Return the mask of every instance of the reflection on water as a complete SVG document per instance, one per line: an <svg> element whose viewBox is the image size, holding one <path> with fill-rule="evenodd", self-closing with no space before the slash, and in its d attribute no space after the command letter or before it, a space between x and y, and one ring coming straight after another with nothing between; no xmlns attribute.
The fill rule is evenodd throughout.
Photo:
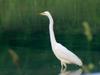
<svg viewBox="0 0 100 75"><path fill-rule="evenodd" d="M73 71L64 71L59 74L60 75L81 75L82 71L80 68L79 70Z"/></svg>
<svg viewBox="0 0 100 75"><path fill-rule="evenodd" d="M79 70L71 71L63 71L59 74L57 75L100 75L100 73L86 73L82 74L82 69L77 69Z"/></svg>
<svg viewBox="0 0 100 75"><path fill-rule="evenodd" d="M100 75L100 73L91 73L93 74L89 73L91 74L83 74L86 75Z"/></svg>

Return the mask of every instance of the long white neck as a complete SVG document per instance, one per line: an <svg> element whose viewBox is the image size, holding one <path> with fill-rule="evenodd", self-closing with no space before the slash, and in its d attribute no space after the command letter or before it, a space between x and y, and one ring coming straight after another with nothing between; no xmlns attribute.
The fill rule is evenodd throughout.
<svg viewBox="0 0 100 75"><path fill-rule="evenodd" d="M49 31L51 44L52 47L55 45L56 41L53 29L53 22L54 24L52 16L50 14L48 15L49 21Z"/></svg>

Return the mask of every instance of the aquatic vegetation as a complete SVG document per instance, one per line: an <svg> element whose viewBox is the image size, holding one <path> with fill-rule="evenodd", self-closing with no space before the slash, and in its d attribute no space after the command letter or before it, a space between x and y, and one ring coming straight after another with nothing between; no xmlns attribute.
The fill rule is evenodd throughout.
<svg viewBox="0 0 100 75"><path fill-rule="evenodd" d="M19 56L18 55L14 50L10 49L8 51L11 57L13 62L16 66L18 69L19 67Z"/></svg>
<svg viewBox="0 0 100 75"><path fill-rule="evenodd" d="M84 33L88 41L91 42L93 38L92 31L90 25L89 26L88 22L84 21L86 22L83 22Z"/></svg>

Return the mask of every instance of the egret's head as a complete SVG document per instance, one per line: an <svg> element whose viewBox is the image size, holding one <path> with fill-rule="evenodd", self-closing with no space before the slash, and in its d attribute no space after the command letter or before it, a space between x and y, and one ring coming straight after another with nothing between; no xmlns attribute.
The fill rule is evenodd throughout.
<svg viewBox="0 0 100 75"><path fill-rule="evenodd" d="M47 16L50 15L49 11L45 11L39 14L43 15Z"/></svg>

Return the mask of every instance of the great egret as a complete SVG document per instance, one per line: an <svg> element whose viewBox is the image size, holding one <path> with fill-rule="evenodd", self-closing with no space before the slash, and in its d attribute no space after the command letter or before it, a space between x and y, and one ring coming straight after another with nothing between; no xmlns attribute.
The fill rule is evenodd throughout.
<svg viewBox="0 0 100 75"><path fill-rule="evenodd" d="M67 70L65 69L67 68L66 64L75 64L81 66L82 66L82 61L73 53L66 48L62 45L56 41L53 29L53 22L54 24L53 19L50 13L48 12L50 11L46 11L39 14L44 15L48 17L49 21L49 27L50 41L51 43L52 49L55 55L61 62L61 71Z"/></svg>

